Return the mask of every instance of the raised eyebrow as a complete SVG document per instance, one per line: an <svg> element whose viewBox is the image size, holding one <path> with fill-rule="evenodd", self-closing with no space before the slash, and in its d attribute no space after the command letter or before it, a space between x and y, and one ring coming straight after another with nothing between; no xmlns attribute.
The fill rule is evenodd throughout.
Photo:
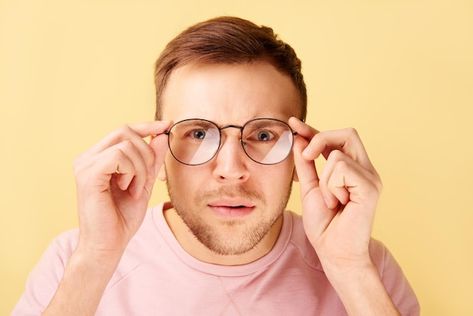
<svg viewBox="0 0 473 316"><path fill-rule="evenodd" d="M255 125L256 128L265 127L272 124L270 123L273 123L273 126L284 126L281 122L275 121L270 122L266 121L260 120L262 121L256 120L251 123L251 126Z"/></svg>
<svg viewBox="0 0 473 316"><path fill-rule="evenodd" d="M182 122L181 124L185 127L191 126L206 127L215 127L215 125L209 122L203 121L199 121L195 120L197 121L192 121Z"/></svg>

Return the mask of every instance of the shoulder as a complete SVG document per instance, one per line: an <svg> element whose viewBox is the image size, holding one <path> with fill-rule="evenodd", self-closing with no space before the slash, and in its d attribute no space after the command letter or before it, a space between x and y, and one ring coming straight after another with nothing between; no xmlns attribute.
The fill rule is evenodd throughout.
<svg viewBox="0 0 473 316"><path fill-rule="evenodd" d="M294 212L286 210L286 218L290 218L292 229L290 240L291 245L298 249L298 251L304 258L307 263L319 270L323 270L316 252L306 236L304 227L303 225L302 216ZM381 276L385 273L386 268L393 264L394 259L386 246L379 240L372 237L370 238L369 249L370 255L373 262L376 266Z"/></svg>
<svg viewBox="0 0 473 316"><path fill-rule="evenodd" d="M388 251L388 250L382 241L379 240L372 237L370 239L369 246L369 250L370 256L372 261L376 266L380 275L382 276L384 269L385 257Z"/></svg>
<svg viewBox="0 0 473 316"><path fill-rule="evenodd" d="M76 249L79 239L80 231L78 227L76 227L62 232L55 236L51 241L43 254L43 261L49 261L54 260L59 265L65 266L68 260L72 255ZM143 244L149 243L149 233L155 231L152 221L152 213L159 209L160 205L148 208L144 219L140 227L129 243L124 255L126 256L129 250L134 253L133 249L139 247L140 249Z"/></svg>
<svg viewBox="0 0 473 316"><path fill-rule="evenodd" d="M291 234L289 242L289 246L295 249L295 250L303 259L305 263L313 269L323 272L322 266L314 249L307 238L303 225L302 216L294 212L287 210L285 213L285 220L288 219L290 223L291 227Z"/></svg>
<svg viewBox="0 0 473 316"><path fill-rule="evenodd" d="M79 236L79 228L74 228L64 231L56 236L50 243L43 254L43 259L53 260L60 266L64 267L72 254L76 248L78 242Z"/></svg>
<svg viewBox="0 0 473 316"><path fill-rule="evenodd" d="M387 280L393 278L398 278L403 275L402 269L387 246L381 241L371 237L369 246L369 250L372 262L374 263L377 269L379 274L383 279Z"/></svg>
<svg viewBox="0 0 473 316"><path fill-rule="evenodd" d="M379 240L371 238L369 247L372 260L376 267L383 283L393 302L401 313L403 315L420 315L420 306L416 294L401 267L389 249Z"/></svg>
<svg viewBox="0 0 473 316"><path fill-rule="evenodd" d="M390 296L402 315L419 315L420 307L416 296L409 282L404 274L402 269L386 245L380 240L371 237L369 244L369 252L373 263L376 267L383 283ZM292 228L290 244L303 259L306 264L312 268L324 272L316 252L306 237L301 215L294 213L290 211L286 211L286 217L290 215L290 220Z"/></svg>

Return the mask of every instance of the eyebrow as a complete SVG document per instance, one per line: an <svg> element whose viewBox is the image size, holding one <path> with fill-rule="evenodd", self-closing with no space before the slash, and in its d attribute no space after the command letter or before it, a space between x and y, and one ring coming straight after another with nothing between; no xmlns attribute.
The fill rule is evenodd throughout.
<svg viewBox="0 0 473 316"><path fill-rule="evenodd" d="M211 122L215 124L220 128L231 125L234 126L239 126L241 127L248 122L253 120L260 119L275 119L283 122L288 123L288 121L289 117L285 118L286 117L275 117L271 115L256 115L258 116L253 116L251 117L242 124L241 125L230 123L221 124L221 123L207 118L195 117L190 117L177 120L173 121L176 122L180 122L190 120L201 120L206 121ZM203 121L202 124L206 124Z"/></svg>
<svg viewBox="0 0 473 316"><path fill-rule="evenodd" d="M213 127L212 121L204 119L198 118L188 118L190 119L186 119L176 122L181 122L181 124L186 125L190 125L202 127L207 127L210 125L212 125ZM191 120L195 120L191 122L190 122Z"/></svg>
<svg viewBox="0 0 473 316"><path fill-rule="evenodd" d="M262 126L266 126L267 125L266 123L268 122L262 122L257 120L252 123L258 128ZM263 118L261 119L272 119L279 120L278 118L265 117ZM284 122L286 121L280 120Z"/></svg>

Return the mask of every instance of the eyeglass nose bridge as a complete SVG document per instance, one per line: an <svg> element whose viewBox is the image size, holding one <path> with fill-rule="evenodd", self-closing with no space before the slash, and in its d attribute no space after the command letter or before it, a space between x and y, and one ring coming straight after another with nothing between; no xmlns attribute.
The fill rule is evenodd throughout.
<svg viewBox="0 0 473 316"><path fill-rule="evenodd" d="M217 155L223 145L223 141L224 139L222 134L222 130L230 128L235 128L240 130L240 136L239 140L241 144L246 155L248 155L244 149L243 138L242 140L244 126L229 124L218 128L220 136L219 146L215 155Z"/></svg>
<svg viewBox="0 0 473 316"><path fill-rule="evenodd" d="M240 130L241 131L243 130L244 126L242 126L230 124L231 125L226 125L222 127L219 127L219 130L221 130L229 128L235 128Z"/></svg>

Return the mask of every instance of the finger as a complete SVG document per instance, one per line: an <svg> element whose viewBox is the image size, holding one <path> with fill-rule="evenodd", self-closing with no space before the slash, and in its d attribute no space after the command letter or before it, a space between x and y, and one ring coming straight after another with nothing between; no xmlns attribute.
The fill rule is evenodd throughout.
<svg viewBox="0 0 473 316"><path fill-rule="evenodd" d="M131 172L130 172L115 174L112 175L112 181L111 179L112 182L114 177L118 186L122 191L124 191L128 189L131 183L134 178L134 175L135 171L133 171ZM134 170L134 166L133 169Z"/></svg>
<svg viewBox="0 0 473 316"><path fill-rule="evenodd" d="M102 152L89 162L89 167L76 170L76 180L80 186L87 186L91 188L96 188L101 191L106 191L110 189L110 183L113 179L116 182L120 189L126 190L134 175L136 173L134 165L129 156L119 149L114 147ZM119 169L120 174L116 174L117 169Z"/></svg>
<svg viewBox="0 0 473 316"><path fill-rule="evenodd" d="M319 185L319 179L315 165L315 162L312 160L307 160L302 157L302 152L308 143L304 138L300 137L296 137L293 148L294 157L294 161L300 185L302 200L313 188L317 188Z"/></svg>
<svg viewBox="0 0 473 316"><path fill-rule="evenodd" d="M120 143L108 148L96 156L95 162L97 162L109 158L112 162L105 165L107 169L104 170L106 174L114 174L118 165L120 168L120 175L117 179L117 182L122 190L128 189L131 195L135 197L139 197L147 180L148 174L144 159L143 158L138 150L130 140L125 140ZM122 165L119 165L119 161L123 156L127 157L132 163L134 169L126 170L128 169L122 170Z"/></svg>
<svg viewBox="0 0 473 316"><path fill-rule="evenodd" d="M126 125L120 128L115 130L109 134L99 142L84 153L84 155L92 155L102 151L126 139L133 138L143 138L149 136L153 136L161 134L165 132L172 122L168 121L153 121L151 122L138 123L130 125Z"/></svg>
<svg viewBox="0 0 473 316"><path fill-rule="evenodd" d="M346 161L339 161L335 166L333 171L330 177L328 186L333 193L341 200L343 199L343 195L346 194L350 197L344 205L352 204L351 210L356 210L353 212L343 212L349 208L341 207L344 217L352 226L362 227L366 225L366 223L372 223L376 207L377 202L379 198L379 193L371 181L365 176L368 172L360 167L360 171L355 168L360 166L355 163L351 164Z"/></svg>
<svg viewBox="0 0 473 316"><path fill-rule="evenodd" d="M316 129L295 117L291 117L288 122L291 128L299 135L303 137L308 141L310 142L313 137L320 132ZM327 159L330 152L329 150L326 150L322 152L323 156Z"/></svg>
<svg viewBox="0 0 473 316"><path fill-rule="evenodd" d="M123 140L120 142L129 141L130 141L133 145L138 151L143 160L144 160L147 171L150 174L154 172L153 166L154 166L155 155L154 152L150 146L137 134L132 130L131 129L129 135L125 136Z"/></svg>
<svg viewBox="0 0 473 316"><path fill-rule="evenodd" d="M155 158L154 163L154 168L155 176L157 175L165 158L165 156L168 150L168 136L164 134L162 134L153 138L150 143L150 147L154 153Z"/></svg>
<svg viewBox="0 0 473 316"><path fill-rule="evenodd" d="M342 205L346 205L350 200L356 203L361 203L371 197L373 193L379 194L376 177L360 166L361 165L339 150L335 150L331 152L320 178L320 187L324 190L323 194L327 194L330 200L329 204L329 208L334 209L339 206L339 201Z"/></svg>
<svg viewBox="0 0 473 316"><path fill-rule="evenodd" d="M149 146L154 153L155 157L155 161L153 167L152 166L153 171L151 176L148 176L147 180L144 187L144 192L146 192L147 196L151 196L153 187L160 168L163 163L164 159L166 153L168 148L167 143L167 135L162 134L157 136L152 139Z"/></svg>
<svg viewBox="0 0 473 316"><path fill-rule="evenodd" d="M366 169L374 171L374 168L371 163L361 140L355 129L351 128L347 128L345 129L326 131L321 132L314 136L305 150L304 149L303 156L307 159L316 159L321 153L337 149L348 155L354 160L360 163Z"/></svg>
<svg viewBox="0 0 473 316"><path fill-rule="evenodd" d="M142 137L151 136L156 136L165 132L170 126L172 122L170 121L149 121L151 122L146 122L136 123L129 126L133 130Z"/></svg>
<svg viewBox="0 0 473 316"><path fill-rule="evenodd" d="M134 143L129 140L125 140L118 144L125 153L130 158L133 163L135 169L135 173L132 181L129 186L129 189L133 196L137 198L141 196L148 177L150 173L147 168L145 159L137 148Z"/></svg>
<svg viewBox="0 0 473 316"><path fill-rule="evenodd" d="M154 152L147 142L146 141L132 129L131 129L128 140L130 140L137 149L144 160L148 173L152 173L154 164L155 156Z"/></svg>
<svg viewBox="0 0 473 316"><path fill-rule="evenodd" d="M337 163L345 162L342 151L337 150L333 150L329 155L329 156L320 177L320 184L321 192L326 203L328 208L335 209L339 204L339 200L344 206L347 202L348 194L344 188L332 187L329 186L329 180L333 180L331 176Z"/></svg>
<svg viewBox="0 0 473 316"><path fill-rule="evenodd" d="M288 123L292 129L298 133L298 135L300 135L310 141L314 135L315 135L320 132L319 131L305 123L299 119L295 117L291 117L288 122Z"/></svg>

